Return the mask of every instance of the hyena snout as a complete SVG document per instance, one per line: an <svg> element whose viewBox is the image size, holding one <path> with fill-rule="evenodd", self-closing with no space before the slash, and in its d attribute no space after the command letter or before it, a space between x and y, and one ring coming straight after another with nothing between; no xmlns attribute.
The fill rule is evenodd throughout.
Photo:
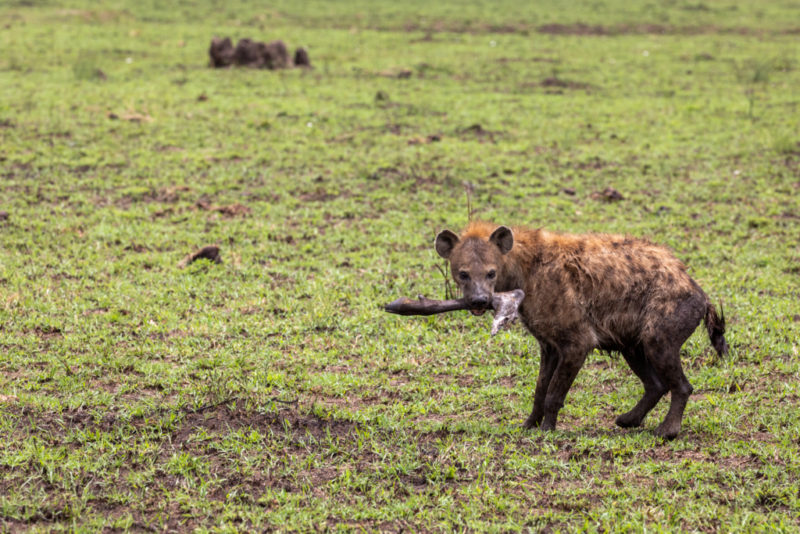
<svg viewBox="0 0 800 534"><path fill-rule="evenodd" d="M474 315L482 315L486 310L489 306L491 299L488 295L483 294L481 295L474 295L468 299L471 307L472 307L470 311Z"/></svg>
<svg viewBox="0 0 800 534"><path fill-rule="evenodd" d="M494 291L492 287L481 286L470 284L471 285L462 286L462 293L466 301L470 304L471 312L475 315L481 315L490 307Z"/></svg>
<svg viewBox="0 0 800 534"><path fill-rule="evenodd" d="M489 296L485 295L479 295L477 296L473 296L470 300L470 305L481 308L488 306L490 300Z"/></svg>

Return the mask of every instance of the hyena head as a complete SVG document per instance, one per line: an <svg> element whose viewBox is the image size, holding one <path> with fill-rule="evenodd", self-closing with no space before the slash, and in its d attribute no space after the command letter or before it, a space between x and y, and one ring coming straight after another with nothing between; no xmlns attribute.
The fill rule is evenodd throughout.
<svg viewBox="0 0 800 534"><path fill-rule="evenodd" d="M480 316L490 305L498 279L502 276L503 256L511 250L514 241L512 231L507 227L499 225L488 238L470 233L465 235L463 239L450 230L444 230L437 235L435 242L436 251L442 257L449 260L452 274L464 297L473 306L472 313Z"/></svg>

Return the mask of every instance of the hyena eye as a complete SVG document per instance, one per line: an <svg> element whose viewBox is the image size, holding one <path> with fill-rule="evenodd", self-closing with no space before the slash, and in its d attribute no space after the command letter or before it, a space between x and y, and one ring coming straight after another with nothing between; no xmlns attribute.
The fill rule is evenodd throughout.
<svg viewBox="0 0 800 534"><path fill-rule="evenodd" d="M487 279L491 280L495 278L496 276L496 272L495 270L491 270L486 274Z"/></svg>
<svg viewBox="0 0 800 534"><path fill-rule="evenodd" d="M464 271L460 271L458 275L459 279L463 281L468 281L470 278L468 272Z"/></svg>

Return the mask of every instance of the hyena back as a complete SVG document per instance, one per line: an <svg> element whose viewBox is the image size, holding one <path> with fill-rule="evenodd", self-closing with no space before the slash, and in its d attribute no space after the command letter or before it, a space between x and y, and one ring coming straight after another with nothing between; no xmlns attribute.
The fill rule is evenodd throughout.
<svg viewBox="0 0 800 534"><path fill-rule="evenodd" d="M702 289L686 272L686 267L667 249L644 240L605 234L572 235L552 233L541 229L511 228L482 222L473 222L459 235L446 229L437 236L435 244L438 254L449 260L453 277L467 299L475 305L478 315L495 292L523 289L526 296L520 308L521 321L540 344L541 362L532 411L525 423L525 428L553 429L569 389L589 353L595 348L620 352L644 386L644 395L630 411L617 417L616 422L620 427L637 427L666 392L671 392L671 404L667 416L654 432L670 440L678 434L685 406L693 388L682 371L679 349L703 320L713 346L719 355L727 353L724 317L719 315Z"/></svg>

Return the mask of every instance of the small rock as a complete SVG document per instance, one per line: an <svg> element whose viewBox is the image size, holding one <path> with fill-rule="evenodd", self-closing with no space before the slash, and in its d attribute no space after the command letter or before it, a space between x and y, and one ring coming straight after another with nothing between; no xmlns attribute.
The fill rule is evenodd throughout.
<svg viewBox="0 0 800 534"><path fill-rule="evenodd" d="M200 259L207 259L217 264L221 264L222 260L220 256L220 248L215 245L207 245L190 254L185 257L178 263L178 267L183 268Z"/></svg>
<svg viewBox="0 0 800 534"><path fill-rule="evenodd" d="M624 196L618 191L612 187L608 186L601 192L595 192L591 194L591 198L597 200L603 200L609 202L614 202L619 201L624 199Z"/></svg>
<svg viewBox="0 0 800 534"><path fill-rule="evenodd" d="M432 134L425 137L418 136L411 138L408 142L409 145L424 144L428 144L441 141L441 136L437 134Z"/></svg>

